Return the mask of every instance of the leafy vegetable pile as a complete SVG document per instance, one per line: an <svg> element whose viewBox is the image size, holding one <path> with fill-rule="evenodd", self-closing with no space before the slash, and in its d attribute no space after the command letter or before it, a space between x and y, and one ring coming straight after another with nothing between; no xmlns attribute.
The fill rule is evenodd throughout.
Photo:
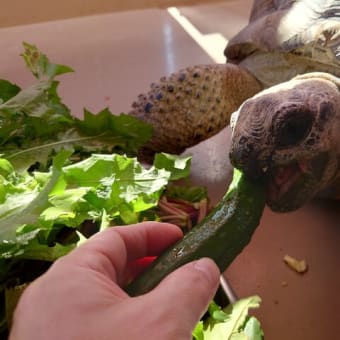
<svg viewBox="0 0 340 340"><path fill-rule="evenodd" d="M261 299L257 296L253 296L239 300L235 303L230 305L222 310L216 303L212 302L209 307L208 311L209 317L205 320L198 323L193 332L193 338L196 340L262 340L264 335L259 322L255 317L247 315L250 308L255 308L259 307Z"/></svg>
<svg viewBox="0 0 340 340"><path fill-rule="evenodd" d="M147 219L155 219L173 222L188 229L205 215L207 208L207 197L205 188L175 185L177 180L188 178L190 171L190 159L164 154L157 154L152 165L145 167L136 159L137 150L151 137L152 127L128 115L114 115L107 109L95 114L85 110L83 119L75 118L57 95L58 82L55 77L72 71L69 67L52 63L35 46L24 43L23 57L28 68L36 78L36 82L30 87L22 89L6 80L0 80L0 281L0 334L6 334L8 326L7 320L15 302L12 297L14 288L32 281L46 270L53 261L69 252L94 233L110 226L134 223ZM194 333L194 339L220 339L213 330L218 329L218 333L229 334L226 328L220 327L234 318L232 310L221 311L213 304L210 308L211 317L198 325ZM233 311L243 309L242 318L236 317L241 322L235 329L248 335L249 339L261 339L259 325L246 317L248 307L257 307L259 301L254 298L230 307ZM246 329L255 328L257 336L250 336Z"/></svg>

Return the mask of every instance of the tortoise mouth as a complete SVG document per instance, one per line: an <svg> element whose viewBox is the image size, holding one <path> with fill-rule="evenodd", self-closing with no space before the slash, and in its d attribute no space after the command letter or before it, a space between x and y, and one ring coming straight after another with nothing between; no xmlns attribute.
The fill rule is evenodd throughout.
<svg viewBox="0 0 340 340"><path fill-rule="evenodd" d="M270 170L268 175L267 190L267 204L273 211L284 212L292 211L298 209L304 204L313 196L315 189L317 183L312 171L310 161L302 160L304 161L295 161L286 165L276 167Z"/></svg>

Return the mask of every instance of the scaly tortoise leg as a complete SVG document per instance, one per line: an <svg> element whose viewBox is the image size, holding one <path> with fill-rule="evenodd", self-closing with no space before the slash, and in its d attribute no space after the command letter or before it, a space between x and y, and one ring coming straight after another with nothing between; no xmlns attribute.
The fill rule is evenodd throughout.
<svg viewBox="0 0 340 340"><path fill-rule="evenodd" d="M236 65L228 64L214 64L212 65L202 65L190 67L173 74L168 77L163 77L158 84L153 83L148 93L139 95L137 101L133 103L130 114L152 125L154 129L153 138L142 150L143 156L149 158L156 152L164 152L176 154L182 153L185 149L198 143L217 133L229 123L231 113L237 109L243 101L261 90L261 85L250 73Z"/></svg>

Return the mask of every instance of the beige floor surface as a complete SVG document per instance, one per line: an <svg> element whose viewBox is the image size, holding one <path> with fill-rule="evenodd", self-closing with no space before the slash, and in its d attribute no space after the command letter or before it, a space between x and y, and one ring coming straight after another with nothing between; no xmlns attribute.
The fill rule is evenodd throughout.
<svg viewBox="0 0 340 340"><path fill-rule="evenodd" d="M30 83L32 79L25 70L19 56L23 40L36 44L56 62L72 66L77 72L62 77L61 94L76 115L80 115L83 107L96 111L108 105L115 113L128 110L133 99L153 81L178 69L193 64L210 63L210 58L190 37L165 10L151 9L147 10L117 13L0 29L0 78L10 79L22 85ZM339 264L340 218L339 206L328 202L313 202L298 211L288 214L276 214L266 210L260 225L251 243L225 273L240 297L258 293L263 299L262 307L256 312L262 322L267 340L318 340L339 339L340 301L338 291L340 284ZM212 202L216 202L222 195L230 177L230 169L227 152L229 137L227 129L212 138L187 152L193 153L193 181L207 185L212 195ZM184 8L183 11L202 32L223 31L227 38L241 25L246 23L249 10L246 1L234 2L231 7L221 4L209 7ZM295 273L284 265L282 258L285 253L308 260L309 272L302 276ZM225 23L230 24L230 30L224 31Z"/></svg>
<svg viewBox="0 0 340 340"><path fill-rule="evenodd" d="M214 2L214 0L123 0L60 0L56 1L36 0L11 0L11 1L1 1L0 22L0 27L5 27L43 22L83 16L96 15L116 11L121 11L141 9L152 8L165 8L170 6L189 5L204 3Z"/></svg>

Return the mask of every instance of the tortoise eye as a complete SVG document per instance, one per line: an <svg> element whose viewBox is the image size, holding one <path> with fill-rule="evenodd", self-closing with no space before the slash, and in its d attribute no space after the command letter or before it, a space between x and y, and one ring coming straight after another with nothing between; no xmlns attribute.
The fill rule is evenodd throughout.
<svg viewBox="0 0 340 340"><path fill-rule="evenodd" d="M285 148L298 145L306 138L311 130L313 122L313 118L310 112L295 112L297 113L292 113L288 116L287 116L282 120L277 133L276 142L277 147L281 148Z"/></svg>

